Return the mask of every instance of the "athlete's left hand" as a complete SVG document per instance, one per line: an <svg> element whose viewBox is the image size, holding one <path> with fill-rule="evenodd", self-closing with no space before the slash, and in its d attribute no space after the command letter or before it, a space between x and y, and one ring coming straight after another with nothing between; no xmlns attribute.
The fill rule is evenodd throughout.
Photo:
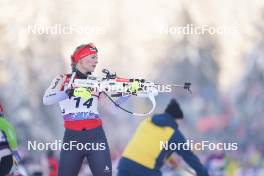
<svg viewBox="0 0 264 176"><path fill-rule="evenodd" d="M139 90L140 86L140 83L137 81L133 81L131 84L130 89L129 87L129 91L135 93Z"/></svg>

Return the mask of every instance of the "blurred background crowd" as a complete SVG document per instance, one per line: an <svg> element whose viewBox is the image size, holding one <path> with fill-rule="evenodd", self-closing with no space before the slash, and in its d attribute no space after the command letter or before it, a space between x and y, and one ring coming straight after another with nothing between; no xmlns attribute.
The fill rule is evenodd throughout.
<svg viewBox="0 0 264 176"><path fill-rule="evenodd" d="M28 151L27 142L31 140L42 142L51 142L57 139L61 139L63 134L63 122L58 106L45 107L42 102L42 97L51 80L59 73L71 73L70 64L70 56L78 44L94 42L99 50L99 63L95 73L100 76L102 68L106 68L123 77L134 78L144 78L159 83L178 83L191 82L193 94L188 94L185 90L177 89L170 93L162 93L157 98L157 107L154 113L161 113L171 98L176 98L180 103L185 114L185 119L181 128L188 138L198 142L204 140L212 142L225 142L238 143L238 151L195 151L199 157L209 170L213 176L259 176L264 175L264 139L262 135L264 122L264 1L258 0L244 0L240 1L216 0L192 1L193 0L165 1L159 0L154 2L149 0L141 1L115 0L109 1L105 0L91 1L80 0L76 1L62 0L55 1L49 0L26 0L20 1L0 0L0 99L4 107L7 118L16 127L18 138L19 148L23 158L19 169L26 175L46 175L53 176L52 167L56 170L59 151ZM109 112L102 107L100 109L111 150L113 163L115 167L123 150L142 118L136 118L121 111ZM164 176L177 175L189 175L183 162L175 156L177 162L164 167ZM135 111L147 111L150 106L149 101L132 99L127 102L126 107ZM227 30L217 33L206 31L202 34L193 34L188 27L200 27L204 25L209 26L212 30L221 28ZM89 175L89 167L84 167L79 175ZM62 29L74 29L66 32Z"/></svg>

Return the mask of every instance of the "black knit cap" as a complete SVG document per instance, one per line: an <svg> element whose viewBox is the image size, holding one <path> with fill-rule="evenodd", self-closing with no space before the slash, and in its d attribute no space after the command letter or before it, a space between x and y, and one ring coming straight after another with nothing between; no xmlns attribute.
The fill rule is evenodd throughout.
<svg viewBox="0 0 264 176"><path fill-rule="evenodd" d="M171 99L171 100L166 109L165 112L169 114L175 118L176 119L183 119L184 116L180 106L178 103L175 99Z"/></svg>

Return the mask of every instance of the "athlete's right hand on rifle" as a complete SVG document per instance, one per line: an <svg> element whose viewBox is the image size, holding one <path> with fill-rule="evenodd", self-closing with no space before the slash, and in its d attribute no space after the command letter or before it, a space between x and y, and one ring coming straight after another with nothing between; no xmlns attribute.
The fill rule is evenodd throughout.
<svg viewBox="0 0 264 176"><path fill-rule="evenodd" d="M85 100L87 100L91 98L92 96L90 89L83 87L77 87L79 88L70 89L66 90L66 92L70 98L71 97L73 96L76 97L80 97Z"/></svg>

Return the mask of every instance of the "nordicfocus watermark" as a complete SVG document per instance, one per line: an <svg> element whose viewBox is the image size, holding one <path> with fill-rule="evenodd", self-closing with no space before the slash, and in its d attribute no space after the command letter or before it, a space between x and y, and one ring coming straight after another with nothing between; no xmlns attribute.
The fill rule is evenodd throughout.
<svg viewBox="0 0 264 176"><path fill-rule="evenodd" d="M192 141L194 140L188 140L184 143L168 143L168 141L160 141L160 150L164 150L162 149L169 150L186 150L203 151L207 150L214 151L216 150L221 151L234 151L238 150L238 143L213 143L208 141L196 142Z"/></svg>
<svg viewBox="0 0 264 176"><path fill-rule="evenodd" d="M223 35L234 34L238 32L238 26L211 26L206 24L202 25L198 25L188 24L184 26L160 26L159 31L160 34L173 35L207 35L205 34L214 35Z"/></svg>
<svg viewBox="0 0 264 176"><path fill-rule="evenodd" d="M80 143L76 141L71 141L68 143L64 143L60 140L56 140L53 142L46 142L28 141L27 144L27 148L29 152L30 150L37 151L45 151L52 150L56 151L63 150L85 150L89 151L94 150L105 150L106 148L106 144L104 143Z"/></svg>
<svg viewBox="0 0 264 176"><path fill-rule="evenodd" d="M154 82L146 81L135 80L133 83L128 81L120 81L121 78L115 82L113 82L103 81L98 84L96 78L94 77L89 76L87 80L76 79L74 83L71 85L74 87L89 87L92 91L96 91L100 92L104 91L113 92L128 92L133 88L137 90L137 92L143 93L154 92L163 92L167 93L172 92L173 88L176 87L181 87L188 90L190 89L191 83L185 83L181 85L171 84L155 84Z"/></svg>
<svg viewBox="0 0 264 176"><path fill-rule="evenodd" d="M28 34L41 35L63 35L80 34L84 34L101 35L105 35L106 33L106 31L105 27L99 26L88 26L70 25L61 24L47 25L39 25L36 24L32 25L28 25L26 29L26 30Z"/></svg>

